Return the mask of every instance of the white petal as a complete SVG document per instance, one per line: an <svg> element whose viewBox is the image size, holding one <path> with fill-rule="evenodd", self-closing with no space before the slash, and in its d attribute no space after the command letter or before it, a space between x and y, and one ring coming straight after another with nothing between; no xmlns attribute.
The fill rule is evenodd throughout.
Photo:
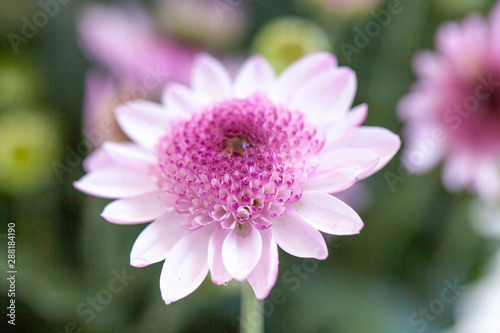
<svg viewBox="0 0 500 333"><path fill-rule="evenodd" d="M232 277L227 271L224 265L222 258L222 247L225 239L229 233L229 230L222 229L219 225L214 228L211 235L208 248L208 263L211 274L211 278L214 283L219 285L230 281Z"/></svg>
<svg viewBox="0 0 500 333"><path fill-rule="evenodd" d="M197 94L207 102L210 103L221 101L230 97L231 90L231 82L230 77L227 71L221 63L210 55L204 53L199 55L198 55L194 62L191 82L194 90Z"/></svg>
<svg viewBox="0 0 500 333"><path fill-rule="evenodd" d="M320 155L320 159L318 167L315 173L320 173L326 171L334 171L338 169L347 169L352 170L359 175L369 172L377 165L379 159L377 155L371 151L362 149L347 148L343 149L342 148L328 151Z"/></svg>
<svg viewBox="0 0 500 333"><path fill-rule="evenodd" d="M224 241L222 249L222 258L227 271L236 279L241 281L247 278L255 267L261 257L262 249L262 240L259 232L249 223L242 224L238 224L229 234Z"/></svg>
<svg viewBox="0 0 500 333"><path fill-rule="evenodd" d="M181 84L175 83L168 83L166 87L163 92L162 98L162 102L166 107L168 113L172 113L179 116L186 116L191 114L201 109L203 105L199 102L195 93L189 88Z"/></svg>
<svg viewBox="0 0 500 333"><path fill-rule="evenodd" d="M276 282L278 274L278 265L279 265L277 245L272 230L269 228L260 231L262 242L262 253L261 258L251 273L248 277L248 282L252 287L258 299L265 299L269 294Z"/></svg>
<svg viewBox="0 0 500 333"><path fill-rule="evenodd" d="M181 227L181 224L183 217L175 211L171 213L165 214L150 224L143 230L134 243L130 256L130 265L137 267L143 267L162 260L166 258L169 252L179 240L187 235L188 231Z"/></svg>
<svg viewBox="0 0 500 333"><path fill-rule="evenodd" d="M325 240L319 231L305 221L293 210L289 210L281 217L273 220L272 228L273 228L277 244L285 251L294 256L305 258L325 259L328 255L328 251Z"/></svg>
<svg viewBox="0 0 500 333"><path fill-rule="evenodd" d="M104 218L109 222L121 224L129 224L142 223L154 220L164 213L165 213L165 208L163 208L158 197L160 193L152 193L144 195L128 198L116 200L106 206L101 215Z"/></svg>
<svg viewBox="0 0 500 333"><path fill-rule="evenodd" d="M353 71L350 68L343 67L330 70L316 77L308 83L303 86L292 99L289 105L291 109L295 109L304 112L313 123L320 124L330 120L337 120L343 117L349 111L355 96L357 84L356 77Z"/></svg>
<svg viewBox="0 0 500 333"><path fill-rule="evenodd" d="M173 248L168 255L163 266L160 279L160 287L163 299L167 305L173 302L185 297L194 291L204 280L209 270L207 260L208 243L209 243L211 228L200 228L193 231L179 241Z"/></svg>
<svg viewBox="0 0 500 333"><path fill-rule="evenodd" d="M116 167L116 163L110 157L108 153L101 148L98 148L86 157L83 163L83 167L86 172L90 172L110 167Z"/></svg>
<svg viewBox="0 0 500 333"><path fill-rule="evenodd" d="M105 142L103 145L103 150L107 152L109 156L114 162L116 165L120 165L126 167L131 167L143 170L144 172L148 172L151 165L155 164L157 159L154 154L147 150L133 143L127 142L123 143L109 142Z"/></svg>
<svg viewBox="0 0 500 333"><path fill-rule="evenodd" d="M275 78L275 74L273 69L265 59L260 54L249 58L242 66L235 78L233 90L234 90L234 97L243 98L249 96L258 91L266 92L268 88Z"/></svg>
<svg viewBox="0 0 500 333"><path fill-rule="evenodd" d="M93 196L108 198L120 198L137 196L154 192L158 190L157 186L150 176L146 174L140 173L135 170L127 170L122 168L110 167L105 169L94 171L84 176L79 180L74 182L74 186L80 191Z"/></svg>
<svg viewBox="0 0 500 333"><path fill-rule="evenodd" d="M500 33L500 3L497 2L490 10L490 21L491 26L490 35L493 36L498 36ZM498 59L499 56L500 58L500 40L497 38L492 37L490 40L492 52L495 58Z"/></svg>
<svg viewBox="0 0 500 333"><path fill-rule="evenodd" d="M361 104L351 109L343 118L338 121L333 122L330 126L325 127L326 142L332 142L340 138L350 130L361 125L365 120L367 116L368 108L367 104Z"/></svg>
<svg viewBox="0 0 500 333"><path fill-rule="evenodd" d="M340 200L328 194L320 192L314 192L304 191L301 198L297 202L292 205L298 214L310 225L323 232L336 235L350 235L359 233L363 226L363 222L357 213L350 207Z"/></svg>
<svg viewBox="0 0 500 333"><path fill-rule="evenodd" d="M437 133L443 132L440 130L436 129L434 125L430 125L419 121L407 125L405 129L405 135L407 139L405 148L402 154L402 161L405 167L412 173L424 173L434 168L443 157L446 149L445 146L446 137L438 142L435 138Z"/></svg>
<svg viewBox="0 0 500 333"><path fill-rule="evenodd" d="M337 66L337 60L331 53L317 53L302 58L298 60L281 73L271 88L269 96L274 102L287 104L304 85L312 79L328 70L329 70Z"/></svg>
<svg viewBox="0 0 500 333"><path fill-rule="evenodd" d="M447 190L454 192L462 189L470 184L472 176L470 159L468 157L458 154L453 154L448 156L442 170L443 176L443 183Z"/></svg>
<svg viewBox="0 0 500 333"><path fill-rule="evenodd" d="M352 186L358 179L359 173L349 169L337 169L337 170L315 174L313 174L302 188L305 191L316 191L329 193L333 193L337 192L342 191Z"/></svg>
<svg viewBox="0 0 500 333"><path fill-rule="evenodd" d="M129 138L140 145L146 148L152 149L161 137L167 132L171 118L166 111L161 105L148 101L133 101L117 107L115 111L116 118L121 128Z"/></svg>
<svg viewBox="0 0 500 333"><path fill-rule="evenodd" d="M392 159L399 149L401 145L401 142L399 136L384 128L379 127L375 127L361 126L363 127L356 128L344 135L344 137L325 147L325 151L331 150L337 148L356 148L370 151L374 153L379 157L379 161L376 167L369 173L362 177L366 177L376 172L382 168Z"/></svg>
<svg viewBox="0 0 500 333"><path fill-rule="evenodd" d="M484 160L477 162L477 169L475 173L474 182L474 187L477 192L482 199L486 202L493 204L499 200L500 196L500 170L498 166L496 161L488 161Z"/></svg>

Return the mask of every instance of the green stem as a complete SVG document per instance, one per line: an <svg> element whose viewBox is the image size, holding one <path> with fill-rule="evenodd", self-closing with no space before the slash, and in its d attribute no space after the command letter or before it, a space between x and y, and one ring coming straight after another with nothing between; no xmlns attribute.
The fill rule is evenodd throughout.
<svg viewBox="0 0 500 333"><path fill-rule="evenodd" d="M264 315L263 302L256 299L253 290L249 284L246 281L242 283L241 290L241 305L240 328L240 333L264 333Z"/></svg>

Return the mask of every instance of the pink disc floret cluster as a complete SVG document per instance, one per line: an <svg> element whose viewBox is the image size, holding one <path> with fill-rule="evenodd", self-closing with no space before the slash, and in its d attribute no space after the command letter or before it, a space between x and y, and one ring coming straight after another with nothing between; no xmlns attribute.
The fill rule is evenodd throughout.
<svg viewBox="0 0 500 333"><path fill-rule="evenodd" d="M299 200L302 192L301 188L315 168L308 158L317 154L324 144L324 139L316 139L316 129L310 124L306 123L303 114L290 112L285 107L277 107L264 96L258 94L246 99L235 99L221 102L194 116L190 120L174 124L172 133L161 139L158 146L159 156L158 184L160 189L177 198L176 207L177 212L188 215L183 225L188 230L217 223L224 229L234 229L237 224L248 222L258 229L265 229L271 227L271 218L277 218L285 213L287 205Z"/></svg>
<svg viewBox="0 0 500 333"><path fill-rule="evenodd" d="M232 280L247 280L260 300L267 297L276 281L278 273L278 247L297 257L323 259L329 254L322 232L335 235L352 235L360 232L364 224L357 213L335 195L379 170L390 161L400 147L399 137L385 128L360 126L367 116L367 107L364 103L351 109L356 90L356 76L350 68L338 67L335 56L327 53L318 53L300 59L278 76L266 60L260 56L250 57L232 79L228 72L217 60L206 54L199 55L194 62L190 86L169 82L164 91L161 104L145 101L133 101L117 108L116 117L121 129L133 142L119 143L107 142L88 157L84 166L88 173L74 184L76 188L91 195L118 199L107 205L101 215L110 222L121 224L150 223L136 239L130 255L131 265L140 267L165 260L159 282L164 303L169 304L189 295L203 282L209 272L214 284L225 284Z"/></svg>

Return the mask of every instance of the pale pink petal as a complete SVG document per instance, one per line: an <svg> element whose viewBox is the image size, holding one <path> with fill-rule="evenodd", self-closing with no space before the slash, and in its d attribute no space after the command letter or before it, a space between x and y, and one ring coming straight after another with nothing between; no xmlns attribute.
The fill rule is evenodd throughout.
<svg viewBox="0 0 500 333"><path fill-rule="evenodd" d="M105 219L110 222L120 224L129 224L142 223L154 220L167 211L161 204L159 197L159 192L116 200L106 206L101 215Z"/></svg>
<svg viewBox="0 0 500 333"><path fill-rule="evenodd" d="M254 291L257 299L265 299L269 294L276 282L278 274L278 266L279 262L278 255L278 250L275 238L274 238L272 230L270 229L261 230L260 232L262 240L262 253L261 258L247 279Z"/></svg>
<svg viewBox="0 0 500 333"><path fill-rule="evenodd" d="M249 96L258 91L267 92L268 88L275 79L275 74L273 69L263 57L259 55L256 55L249 58L242 66L235 78L233 90L234 90L234 96L238 98L243 98Z"/></svg>
<svg viewBox="0 0 500 333"><path fill-rule="evenodd" d="M500 2L498 2L490 11L491 36L499 36L500 34ZM500 56L500 42L499 38L491 38L490 41L493 55L494 59L498 59Z"/></svg>
<svg viewBox="0 0 500 333"><path fill-rule="evenodd" d="M446 69L448 69L445 61L443 61L443 58L434 52L428 51L421 51L415 55L413 62L413 67L416 74L420 75L429 79L434 78L438 78L444 74Z"/></svg>
<svg viewBox="0 0 500 333"><path fill-rule="evenodd" d="M317 170L312 176L313 177L317 174L327 171L334 171L338 169L348 169L356 172L358 176L362 177L372 171L379 161L379 157L373 152L369 150L352 148L342 148L328 151L321 154Z"/></svg>
<svg viewBox="0 0 500 333"><path fill-rule="evenodd" d="M162 99L162 103L167 107L167 112L180 116L188 116L202 108L202 104L198 100L196 94L189 88L181 84L175 83L168 83L166 87L163 92Z"/></svg>
<svg viewBox="0 0 500 333"><path fill-rule="evenodd" d="M240 281L241 281L247 278L255 267L261 257L262 249L262 240L259 231L253 227L250 223L244 223L236 226L229 234L224 241L222 248L222 257L224 265L231 276Z"/></svg>
<svg viewBox="0 0 500 333"><path fill-rule="evenodd" d="M472 181L472 174L473 166L475 162L471 157L464 154L459 153L455 153L447 157L447 159L443 167L442 173L443 181L444 186L450 191L454 191L453 192L461 190L470 185Z"/></svg>
<svg viewBox="0 0 500 333"><path fill-rule="evenodd" d="M110 157L108 153L101 148L97 148L99 149L94 150L91 154L86 157L83 163L83 167L86 172L90 172L101 169L111 167L116 167L116 163Z"/></svg>
<svg viewBox="0 0 500 333"><path fill-rule="evenodd" d="M341 119L337 121L332 122L329 126L325 126L325 130L326 142L332 142L340 138L346 133L350 130L361 125L365 120L367 116L368 108L367 104L362 104L353 108Z"/></svg>
<svg viewBox="0 0 500 333"><path fill-rule="evenodd" d="M327 151L336 148L355 148L372 151L374 153L379 157L379 161L376 167L369 173L362 177L366 177L378 171L382 168L392 159L399 149L401 145L401 142L399 136L384 128L363 126L352 130L345 135L340 139L324 148Z"/></svg>
<svg viewBox="0 0 500 333"><path fill-rule="evenodd" d="M499 200L500 196L500 168L495 161L490 161L485 160L477 162L477 169L476 171L473 185L480 197L486 202L493 204Z"/></svg>
<svg viewBox="0 0 500 333"><path fill-rule="evenodd" d="M157 157L149 151L133 143L128 142L122 143L108 142L103 143L103 150L107 152L109 156L113 161L115 165L120 166L127 168L132 168L141 170L148 173L149 168L157 162Z"/></svg>
<svg viewBox="0 0 500 333"><path fill-rule="evenodd" d="M199 287L205 278L209 270L208 266L207 257L208 245L210 237L211 228L199 228L181 239L172 249L168 255L163 266L160 279L160 288L163 299L167 305L171 303L187 296Z"/></svg>
<svg viewBox="0 0 500 333"><path fill-rule="evenodd" d="M325 240L319 231L305 221L292 209L289 209L282 217L274 219L272 226L277 244L285 251L294 256L304 258L308 258L325 259L328 255L328 251Z"/></svg>
<svg viewBox="0 0 500 333"><path fill-rule="evenodd" d="M113 167L109 167L109 168L98 170L85 175L79 180L74 183L75 188L87 194L99 197L110 198L120 198L136 196L150 193L158 190L157 186L149 175L140 173L135 170L128 170L123 168Z"/></svg>
<svg viewBox="0 0 500 333"><path fill-rule="evenodd" d="M161 137L167 132L171 118L166 111L161 105L147 101L133 101L120 106L114 111L118 122L121 128L133 141L146 148L153 148Z"/></svg>
<svg viewBox="0 0 500 333"><path fill-rule="evenodd" d="M225 239L229 233L229 230L225 230L218 226L217 225L212 232L209 243L208 250L208 263L211 274L211 278L214 283L220 285L228 282L233 278L227 271L224 265L222 258L222 247Z"/></svg>
<svg viewBox="0 0 500 333"><path fill-rule="evenodd" d="M307 191L316 191L329 193L333 193L337 192L342 191L350 187L357 181L359 177L359 173L353 170L349 169L337 169L337 170L325 172L314 174L308 179L306 183L302 188L302 190Z"/></svg>
<svg viewBox="0 0 500 333"><path fill-rule="evenodd" d="M172 212L163 215L159 218L147 226L141 233L136 240L131 251L130 258L130 265L137 267L143 267L160 261L166 258L168 254L177 242L188 234L188 231L181 227L181 224L183 217L176 212Z"/></svg>
<svg viewBox="0 0 500 333"><path fill-rule="evenodd" d="M320 192L316 192L304 191L301 198L295 203L291 205L303 219L312 226L323 232L336 235L351 235L359 233L363 226L363 222L357 213L350 207L340 200L328 194Z"/></svg>
<svg viewBox="0 0 500 333"><path fill-rule="evenodd" d="M228 98L231 92L231 82L230 77L227 71L219 61L207 54L204 53L197 56L194 62L191 82L194 90L197 94L207 102L210 103L221 101Z"/></svg>
<svg viewBox="0 0 500 333"><path fill-rule="evenodd" d="M443 157L445 153L445 148L442 142L446 141L446 137L436 136L435 133L438 133L434 126L430 126L419 122L414 122L414 123L406 127L405 133L407 137L412 139L407 140L405 149L402 155L402 160L405 167L412 173L423 173L433 169Z"/></svg>
<svg viewBox="0 0 500 333"><path fill-rule="evenodd" d="M317 169L310 177L303 187L303 190L310 191L315 191L331 193L338 192L346 189L353 185L358 179L370 174L378 162L378 156L374 153L370 151L361 149L336 149L322 154Z"/></svg>
<svg viewBox="0 0 500 333"><path fill-rule="evenodd" d="M350 68L344 67L340 67L328 71L317 76L304 85L291 100L289 105L291 109L299 110L307 114L309 120L316 124L321 124L327 121L331 121L341 119L347 113L351 106L355 96L357 83L355 74Z"/></svg>
<svg viewBox="0 0 500 333"><path fill-rule="evenodd" d="M337 66L337 60L331 53L316 53L302 58L298 60L281 73L271 88L269 96L274 102L287 104L304 85L305 84L317 76Z"/></svg>

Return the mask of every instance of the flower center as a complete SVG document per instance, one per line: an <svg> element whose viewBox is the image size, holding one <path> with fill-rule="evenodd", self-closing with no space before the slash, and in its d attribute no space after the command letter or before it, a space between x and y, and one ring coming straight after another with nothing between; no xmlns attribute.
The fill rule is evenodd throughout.
<svg viewBox="0 0 500 333"><path fill-rule="evenodd" d="M225 229L232 229L239 223L249 222L259 229L269 228L272 219L285 214L287 205L299 199L302 193L301 187L316 166L309 157L317 154L323 148L324 140L316 138L316 129L304 121L303 115L273 104L263 95L257 94L246 99L233 99L216 104L193 115L191 119L174 124L170 133L161 139L157 147L159 166L157 173L158 185L162 191L176 198L175 208L179 213L187 215L183 227L191 229L218 223Z"/></svg>
<svg viewBox="0 0 500 333"><path fill-rule="evenodd" d="M445 112L442 116L441 122L443 127L451 138L452 149L467 149L474 153L487 152L500 153L500 132L498 129L500 125L500 92L496 84L499 80L500 74L489 74L480 76L481 80L472 80L468 82L464 82L453 87L450 92L450 98L445 102L444 107Z"/></svg>
<svg viewBox="0 0 500 333"><path fill-rule="evenodd" d="M249 144L246 139L244 139L236 137L232 137L227 139L226 138L224 152L231 154L238 153L243 153L249 146Z"/></svg>

